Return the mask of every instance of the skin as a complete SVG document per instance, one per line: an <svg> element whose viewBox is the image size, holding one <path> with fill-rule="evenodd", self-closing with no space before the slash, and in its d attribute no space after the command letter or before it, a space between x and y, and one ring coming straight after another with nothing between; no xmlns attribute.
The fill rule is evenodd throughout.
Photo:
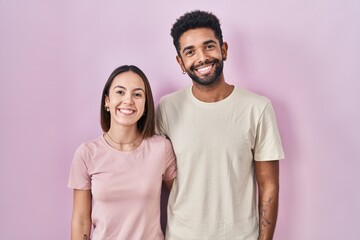
<svg viewBox="0 0 360 240"><path fill-rule="evenodd" d="M204 102L216 102L222 100L232 93L234 87L225 82L223 72L219 73L216 71L221 64L227 57L228 46L225 41L221 47L212 29L206 28L199 28L189 30L183 33L179 39L180 45L180 54L175 58L180 66L182 71L187 73L193 80L192 92L197 99ZM279 181L279 165L278 161L254 161L255 169L255 173L258 185L259 207L259 240L272 240L277 219L278 205Z"/></svg>
<svg viewBox="0 0 360 240"><path fill-rule="evenodd" d="M74 189L73 196L73 207L71 227L71 240L80 240L89 239L90 234L91 230L91 211L92 199L90 190L82 190Z"/></svg>
<svg viewBox="0 0 360 240"><path fill-rule="evenodd" d="M204 82L207 82L210 77L215 74L218 63L212 63L215 61L222 61L226 60L228 47L226 42L221 47L213 32L212 29L202 28L188 30L180 36L180 56L177 56L176 59L180 66L183 72L187 72L189 75L193 74ZM214 102L219 101L227 97L233 91L233 86L226 83L222 71L216 80L209 84L200 84L197 82L193 81L193 85L192 90L195 97L204 102ZM208 69L205 71L200 71L203 69Z"/></svg>
<svg viewBox="0 0 360 240"><path fill-rule="evenodd" d="M133 146L126 143L134 141L140 134L140 133L137 127L137 121L140 119L144 112L145 104L145 87L142 78L135 73L129 71L120 74L115 77L109 89L109 96L106 97L104 105L110 109L111 119L111 126L107 134L111 136L112 139L119 143L125 143L123 144L116 144L105 134L105 138L110 145L116 149L123 151L132 151Z"/></svg>
<svg viewBox="0 0 360 240"><path fill-rule="evenodd" d="M144 83L141 77L135 73L130 71L119 74L115 77L109 90L109 96L106 97L104 106L109 108L111 116L111 126L108 132L112 139L121 144L114 143L106 134L104 136L105 140L114 148L121 151L131 151L140 145L142 139L136 123L143 115L145 107L145 88ZM91 225L92 196L90 190L82 190L74 189L73 196L73 210L72 219L71 240L86 240L90 239ZM170 190L174 180L169 181L164 181L165 186Z"/></svg>
<svg viewBox="0 0 360 240"><path fill-rule="evenodd" d="M255 161L255 173L258 184L258 193L259 199L258 203L259 211L259 240L269 240L273 239L277 219L278 207L279 183L279 161Z"/></svg>

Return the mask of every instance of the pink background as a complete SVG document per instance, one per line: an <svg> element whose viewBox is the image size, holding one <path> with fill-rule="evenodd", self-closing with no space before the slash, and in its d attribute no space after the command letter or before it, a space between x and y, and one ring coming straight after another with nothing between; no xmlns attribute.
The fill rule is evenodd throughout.
<svg viewBox="0 0 360 240"><path fill-rule="evenodd" d="M101 134L99 122L100 97L103 85L113 69L122 64L134 64L143 69L151 82L156 101L163 95L191 83L189 77L183 76L175 60L175 52L169 32L176 18L188 10L199 9L213 11L221 20L225 40L229 45L228 59L225 64L225 76L227 81L271 97L275 108L287 158L281 162L281 189L279 218L275 240L360 240L360 193L359 189L360 151L360 4L359 0L221 1L190 0L178 1L161 0L147 1L98 1L0 0L0 107L1 113L0 136L0 240L42 239L63 240L69 238L72 197L72 191L66 188L69 168L75 148L83 141L94 138Z"/></svg>

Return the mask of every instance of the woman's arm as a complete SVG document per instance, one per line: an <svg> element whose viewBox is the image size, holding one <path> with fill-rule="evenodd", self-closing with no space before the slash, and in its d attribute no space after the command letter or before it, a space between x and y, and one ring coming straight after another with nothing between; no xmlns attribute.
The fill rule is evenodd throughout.
<svg viewBox="0 0 360 240"><path fill-rule="evenodd" d="M92 201L91 190L82 190L74 189L73 196L73 208L71 228L71 240L90 240L91 224L91 217Z"/></svg>
<svg viewBox="0 0 360 240"><path fill-rule="evenodd" d="M163 181L167 189L170 191L172 187L174 180L175 179L170 179L172 180L164 181Z"/></svg>
<svg viewBox="0 0 360 240"><path fill-rule="evenodd" d="M259 198L258 202L259 206L259 240L272 240L275 229L277 219L278 207L279 183L279 161L255 161L255 171L256 177L258 184L258 194Z"/></svg>

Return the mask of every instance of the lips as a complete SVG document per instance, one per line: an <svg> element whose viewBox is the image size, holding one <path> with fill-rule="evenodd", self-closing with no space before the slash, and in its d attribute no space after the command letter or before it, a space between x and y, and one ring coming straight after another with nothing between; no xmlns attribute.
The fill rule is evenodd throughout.
<svg viewBox="0 0 360 240"><path fill-rule="evenodd" d="M129 115L134 113L135 111L135 110L123 108L121 108L117 110L119 111L119 112L123 114Z"/></svg>
<svg viewBox="0 0 360 240"><path fill-rule="evenodd" d="M205 75L209 74L212 70L215 63L207 63L206 65L196 66L195 65L194 70L200 74L201 75Z"/></svg>
<svg viewBox="0 0 360 240"><path fill-rule="evenodd" d="M197 71L202 74L205 74L211 70L212 66L205 66L207 67L199 68L198 67Z"/></svg>

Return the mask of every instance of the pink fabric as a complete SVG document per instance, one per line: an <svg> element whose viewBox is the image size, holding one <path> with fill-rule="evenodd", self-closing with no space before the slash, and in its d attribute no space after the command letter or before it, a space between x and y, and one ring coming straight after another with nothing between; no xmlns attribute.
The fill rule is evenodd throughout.
<svg viewBox="0 0 360 240"><path fill-rule="evenodd" d="M163 180L170 180L176 177L176 161L170 141L161 136L156 136L144 140L138 148L130 152L122 152L114 149L108 145L102 136L94 140L84 143L78 147L75 153L69 177L68 187L78 189L91 190L93 198L92 217L92 221L94 229L92 239L94 240L117 239L137 240L142 239L163 239L163 234L160 225L160 203L161 185Z"/></svg>

